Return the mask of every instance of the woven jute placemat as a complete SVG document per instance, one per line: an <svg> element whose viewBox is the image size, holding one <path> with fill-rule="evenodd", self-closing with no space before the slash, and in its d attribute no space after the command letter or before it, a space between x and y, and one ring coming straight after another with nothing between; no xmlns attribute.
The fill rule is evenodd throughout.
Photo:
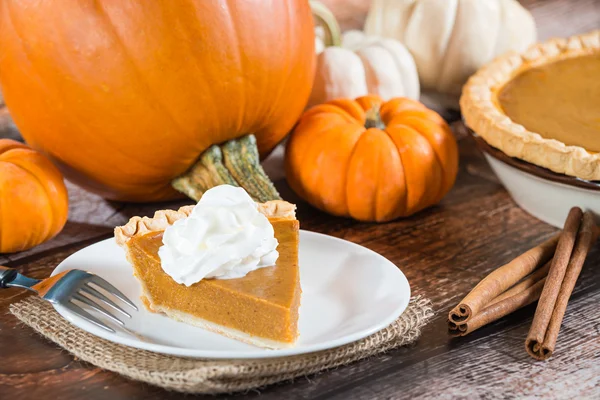
<svg viewBox="0 0 600 400"><path fill-rule="evenodd" d="M204 360L175 357L127 347L99 338L72 325L60 316L48 302L33 296L10 306L10 311L21 321L79 358L101 368L115 372L132 379L141 381L167 389L189 393L207 394L228 393L252 389L306 375L353 362L368 357L414 342L419 336L422 328L434 315L429 301L418 296L412 298L406 311L390 326L360 341L329 350L303 355L279 358L247 360Z"/></svg>

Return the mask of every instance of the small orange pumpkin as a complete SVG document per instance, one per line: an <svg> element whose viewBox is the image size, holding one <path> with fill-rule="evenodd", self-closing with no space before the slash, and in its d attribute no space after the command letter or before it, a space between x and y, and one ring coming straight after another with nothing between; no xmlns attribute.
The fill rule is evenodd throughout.
<svg viewBox="0 0 600 400"><path fill-rule="evenodd" d="M68 213L68 194L61 174L58 170L47 158L23 144L9 139L0 139L0 253L6 253L27 250L52 238L61 231L66 222Z"/></svg>
<svg viewBox="0 0 600 400"><path fill-rule="evenodd" d="M456 141L447 123L436 113L417 101L405 98L395 98L385 102L373 94L355 99L339 99L313 107L304 113L289 140L286 152L286 174L288 182L295 192L314 206L331 214L366 221L387 221L400 217L409 216L439 202L454 184L458 169L458 151Z"/></svg>

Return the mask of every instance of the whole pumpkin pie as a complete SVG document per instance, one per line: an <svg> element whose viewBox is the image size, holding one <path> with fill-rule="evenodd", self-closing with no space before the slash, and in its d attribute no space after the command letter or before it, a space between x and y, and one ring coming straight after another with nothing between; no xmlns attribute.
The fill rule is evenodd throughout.
<svg viewBox="0 0 600 400"><path fill-rule="evenodd" d="M600 180L600 30L590 33L565 39L555 39L532 46L523 54L511 53L497 59L473 75L464 87L461 99L461 108L466 124L489 144L509 155L557 172L587 180Z"/></svg>
<svg viewBox="0 0 600 400"><path fill-rule="evenodd" d="M177 282L162 269L158 250L163 244L163 235L166 228L179 220L190 216L194 206L181 207L178 211L164 210L156 212L153 218L134 217L126 225L115 228L116 242L125 249L127 258L133 267L134 274L141 284L143 302L148 310L165 314L171 318L209 330L257 346L269 348L282 348L294 346L298 333L298 311L301 293L298 262L299 223L295 216L295 205L282 201L270 201L257 205L258 211L266 216L273 228L278 244L277 249L279 256L274 266L257 269L240 278L232 279L203 279L189 286Z"/></svg>

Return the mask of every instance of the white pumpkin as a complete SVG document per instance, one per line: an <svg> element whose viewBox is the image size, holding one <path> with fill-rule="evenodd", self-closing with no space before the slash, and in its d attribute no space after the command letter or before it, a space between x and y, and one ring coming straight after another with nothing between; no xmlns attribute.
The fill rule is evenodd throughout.
<svg viewBox="0 0 600 400"><path fill-rule="evenodd" d="M536 29L534 20L530 13L515 0L373 0L365 26L365 32L397 39L409 49L415 60L423 90L432 90L458 98L462 87L470 75L497 56L510 50L522 51L536 41Z"/></svg>
<svg viewBox="0 0 600 400"><path fill-rule="evenodd" d="M327 33L332 37L329 43L325 43L317 36L316 48L317 52L317 64L314 83L308 106L319 104L338 98L354 98L368 94L377 94L385 100L395 97L406 97L418 99L420 94L420 88L416 65L410 53L401 43L392 39L366 35L360 31L348 31L341 37L341 44L335 36L339 34L339 28L334 27ZM327 24L338 23L329 19Z"/></svg>

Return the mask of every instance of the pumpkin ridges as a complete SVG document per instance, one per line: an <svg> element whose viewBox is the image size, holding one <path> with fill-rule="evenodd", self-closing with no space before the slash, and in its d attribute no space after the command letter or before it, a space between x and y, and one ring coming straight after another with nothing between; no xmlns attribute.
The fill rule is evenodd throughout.
<svg viewBox="0 0 600 400"><path fill-rule="evenodd" d="M383 103L380 109L380 115L382 120L386 125L390 123L395 117L404 114L409 114L415 112L427 110L427 108L421 103L415 100L404 98L396 98L384 103Z"/></svg>
<svg viewBox="0 0 600 400"><path fill-rule="evenodd" d="M5 153L13 149L26 148L28 147L26 145L11 139L3 139L1 140L0 141L0 157Z"/></svg>
<svg viewBox="0 0 600 400"><path fill-rule="evenodd" d="M355 100L362 108L365 112L369 111L370 110L375 106L377 106L381 105L383 101L378 95L368 94L369 95L362 96L358 98Z"/></svg>
<svg viewBox="0 0 600 400"><path fill-rule="evenodd" d="M318 54L316 64L313 86L307 107L311 107L336 99L345 97L346 92L350 92L348 96L353 97L361 94L367 92L367 86L364 76L364 67L358 55L339 47L330 47ZM352 89L347 89L345 85L330 85L329 81L333 79L348 80L347 84L352 84ZM358 79L354 78L357 75Z"/></svg>
<svg viewBox="0 0 600 400"><path fill-rule="evenodd" d="M403 97L399 97L390 100L382 104L382 114L388 110L394 113L398 113L402 111L415 110L428 110L426 106L422 103L416 100L411 99Z"/></svg>
<svg viewBox="0 0 600 400"><path fill-rule="evenodd" d="M359 104L355 101L347 99L337 99L329 102L327 104L331 105L340 109L344 111L351 116L352 120L348 122L360 122L364 121L365 115L364 111Z"/></svg>
<svg viewBox="0 0 600 400"><path fill-rule="evenodd" d="M310 147L314 141L313 137L318 136L320 132L328 129L339 123L346 123L345 119L337 114L333 114L335 118L329 118L327 114L315 114L309 117L306 113L300 120L298 124L294 130L294 134L289 137L286 147L284 162L285 162L286 177L292 189L302 197L308 196L305 186L304 180L302 177L302 171L298 174L293 173L299 166L309 164L306 156Z"/></svg>
<svg viewBox="0 0 600 400"><path fill-rule="evenodd" d="M360 137L351 156L346 176L347 185L347 200L349 213L351 217L359 220L384 222L392 219L402 212L406 201L406 185L402 163L400 156L393 141L387 133L379 129L368 129Z"/></svg>
<svg viewBox="0 0 600 400"><path fill-rule="evenodd" d="M420 96L420 83L418 79L418 74L414 59L410 52L401 41L397 41L389 38L382 38L375 46L386 50L393 60L397 71L401 71L404 72L401 79L404 93L401 97L406 97L414 99L418 99Z"/></svg>
<svg viewBox="0 0 600 400"><path fill-rule="evenodd" d="M41 229L36 230L31 226L27 227L38 235L32 236L29 243L40 243L54 236L57 232L52 231L54 221L58 218L53 209L52 203L46 200L47 201L35 201L38 203L43 203L44 206L42 214L49 218L51 222L49 225L45 220L32 221L35 223L42 224ZM11 164L20 169L25 173L25 179L29 178L28 180L35 183L38 188L40 193L34 196L41 198L43 197L48 198L48 193L44 185L34 172L12 161ZM42 212L42 206L35 211Z"/></svg>
<svg viewBox="0 0 600 400"><path fill-rule="evenodd" d="M24 171L29 178L36 181L47 199L55 199L60 198L60 201L48 201L47 203L49 210L44 214L51 222L47 227L46 231L40 233L40 237L35 239L40 242L47 238L54 237L64 225L64 221L60 216L66 216L68 212L68 196L64 184L60 187L54 184L57 182L62 182L62 177L56 168L45 158L38 153L28 148L18 148L0 155L0 160L10 163Z"/></svg>
<svg viewBox="0 0 600 400"><path fill-rule="evenodd" d="M399 119L401 120L405 118L416 118L424 120L428 120L433 122L442 128L446 129L448 126L445 120L438 114L433 111L429 110L402 110L395 113L388 113L387 118L391 121Z"/></svg>
<svg viewBox="0 0 600 400"><path fill-rule="evenodd" d="M319 45L320 37L317 37L317 66L313 88L309 104L312 105L321 103L338 98L353 98L364 94L377 92L387 99L397 96L408 96L412 98L418 98L420 91L416 66L413 58L409 51L399 42L381 37L367 37L362 31L354 30L345 32L340 43L333 44L329 38L339 36L339 28L335 18L328 9L320 3L312 7L318 24L325 28L323 44ZM323 18L318 17L323 13L331 22L323 23Z"/></svg>
<svg viewBox="0 0 600 400"><path fill-rule="evenodd" d="M457 174L458 164L458 148L449 127L446 125L445 129L434 122L426 119L411 116L402 118L400 123L410 126L427 139L435 152L438 162L442 169L443 173L443 178L438 193L433 199L432 204L438 203L453 186Z"/></svg>
<svg viewBox="0 0 600 400"><path fill-rule="evenodd" d="M306 153L304 161L313 167L303 174L302 180L305 184L305 190L312 198L317 199L320 208L339 216L349 216L346 198L346 174L351 155L359 138L364 131L364 127L354 124L347 124L334 127L325 131L320 131L318 140L314 140ZM327 181L330 177L336 177L331 181Z"/></svg>
<svg viewBox="0 0 600 400"><path fill-rule="evenodd" d="M0 233L2 237L0 241L1 247L0 252L7 253L24 250L44 241L48 228L45 217L45 212L49 208L43 189L36 178L32 180L30 175L27 171L12 163L2 161L0 165L0 212L0 220L1 224ZM26 200L26 208L23 208L22 200Z"/></svg>
<svg viewBox="0 0 600 400"><path fill-rule="evenodd" d="M388 126L385 130L396 144L402 159L405 170L407 192L407 205L404 214L407 215L413 214L431 205L441 183L442 176L442 172L434 151L427 139L414 129L408 126L399 124L400 125Z"/></svg>
<svg viewBox="0 0 600 400"><path fill-rule="evenodd" d="M389 125L401 124L411 126L419 134L426 138L434 150L438 166L442 172L442 181L436 194L430 196L429 204L437 204L441 199L453 185L456 174L456 170L451 167L446 171L443 166L457 164L457 155L452 155L457 153L456 146L451 132L448 126L441 116L425 107L422 103L409 99L395 99L386 104L382 109L384 122Z"/></svg>
<svg viewBox="0 0 600 400"><path fill-rule="evenodd" d="M47 158L24 145L7 139L0 139L0 252L13 252L27 249L48 240L58 234L66 222L68 211L68 197L66 188L61 174Z"/></svg>
<svg viewBox="0 0 600 400"><path fill-rule="evenodd" d="M356 121L352 114L345 110L330 103L325 103L313 107L308 110L302 115L301 119L307 119L316 117L322 115L326 115L329 119L332 114L340 117L347 123L352 123Z"/></svg>
<svg viewBox="0 0 600 400"><path fill-rule="evenodd" d="M294 135L289 140L287 148L285 161L288 166L287 171L300 170L297 175L298 179L293 178L294 174L286 175L293 190L302 195L312 199L316 208L323 209L323 205L319 196L314 195L314 190L310 190L310 187L314 187L317 183L312 180L317 177L310 172L315 172L315 168L299 168L303 165L312 165L313 160L310 156L310 149L315 146L316 140L312 139L317 135L321 135L322 131L317 118L305 118L303 117L295 130L299 132L299 135Z"/></svg>

